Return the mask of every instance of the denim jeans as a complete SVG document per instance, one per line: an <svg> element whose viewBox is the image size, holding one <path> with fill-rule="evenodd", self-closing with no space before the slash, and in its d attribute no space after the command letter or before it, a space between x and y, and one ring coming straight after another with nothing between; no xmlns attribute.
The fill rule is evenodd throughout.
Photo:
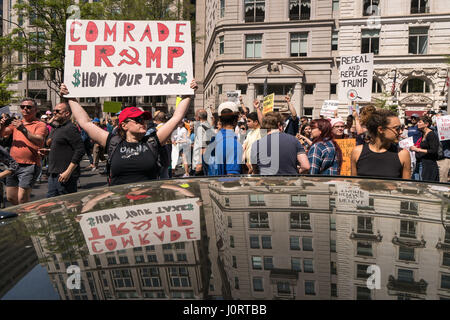
<svg viewBox="0 0 450 320"><path fill-rule="evenodd" d="M48 187L47 198L53 197L66 194L73 193L77 192L77 186L78 176L71 176L69 180L65 183L61 183L58 181L59 175L60 174L50 174L48 178Z"/></svg>

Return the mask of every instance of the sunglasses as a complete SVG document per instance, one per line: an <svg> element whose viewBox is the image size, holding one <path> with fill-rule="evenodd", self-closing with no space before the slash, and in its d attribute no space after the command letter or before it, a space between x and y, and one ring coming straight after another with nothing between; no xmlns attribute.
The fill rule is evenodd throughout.
<svg viewBox="0 0 450 320"><path fill-rule="evenodd" d="M20 105L20 107L22 110L26 108L31 110L33 107L34 106L26 105Z"/></svg>
<svg viewBox="0 0 450 320"><path fill-rule="evenodd" d="M139 124L145 124L146 119L145 119L141 117L136 117L138 118L131 118L127 119L126 123L127 122L132 121Z"/></svg>
<svg viewBox="0 0 450 320"><path fill-rule="evenodd" d="M395 127L387 127L385 128L393 131L394 131L398 133L402 131L402 127L401 126L397 126Z"/></svg>
<svg viewBox="0 0 450 320"><path fill-rule="evenodd" d="M55 110L57 109L53 110L54 115L55 114L59 114L65 111L63 110Z"/></svg>

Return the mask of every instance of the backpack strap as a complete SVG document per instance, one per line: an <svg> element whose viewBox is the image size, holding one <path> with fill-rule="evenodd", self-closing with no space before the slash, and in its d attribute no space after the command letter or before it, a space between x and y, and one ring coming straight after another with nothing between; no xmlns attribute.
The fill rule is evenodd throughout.
<svg viewBox="0 0 450 320"><path fill-rule="evenodd" d="M107 179L108 185L111 185L111 161L114 154L118 146L123 140L119 135L112 135L107 146L108 147L107 154L108 156L106 165Z"/></svg>

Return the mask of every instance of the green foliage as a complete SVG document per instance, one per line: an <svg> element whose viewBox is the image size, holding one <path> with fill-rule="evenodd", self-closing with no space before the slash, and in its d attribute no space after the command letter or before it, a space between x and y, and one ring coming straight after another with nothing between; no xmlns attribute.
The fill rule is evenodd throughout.
<svg viewBox="0 0 450 320"><path fill-rule="evenodd" d="M396 112L398 112L398 105L392 105L387 103L388 98L392 95L389 93L384 92L382 98L375 98L376 101L374 105L377 109L387 109Z"/></svg>

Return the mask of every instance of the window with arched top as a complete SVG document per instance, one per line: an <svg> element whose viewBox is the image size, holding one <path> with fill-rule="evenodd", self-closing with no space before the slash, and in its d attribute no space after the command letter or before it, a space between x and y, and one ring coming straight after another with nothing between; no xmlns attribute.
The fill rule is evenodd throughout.
<svg viewBox="0 0 450 320"><path fill-rule="evenodd" d="M372 85L372 93L381 93L383 92L382 88L382 84L376 80L374 78Z"/></svg>
<svg viewBox="0 0 450 320"><path fill-rule="evenodd" d="M402 86L401 91L403 93L428 93L430 92L430 88L429 84L425 81L421 79L415 78L407 80Z"/></svg>

